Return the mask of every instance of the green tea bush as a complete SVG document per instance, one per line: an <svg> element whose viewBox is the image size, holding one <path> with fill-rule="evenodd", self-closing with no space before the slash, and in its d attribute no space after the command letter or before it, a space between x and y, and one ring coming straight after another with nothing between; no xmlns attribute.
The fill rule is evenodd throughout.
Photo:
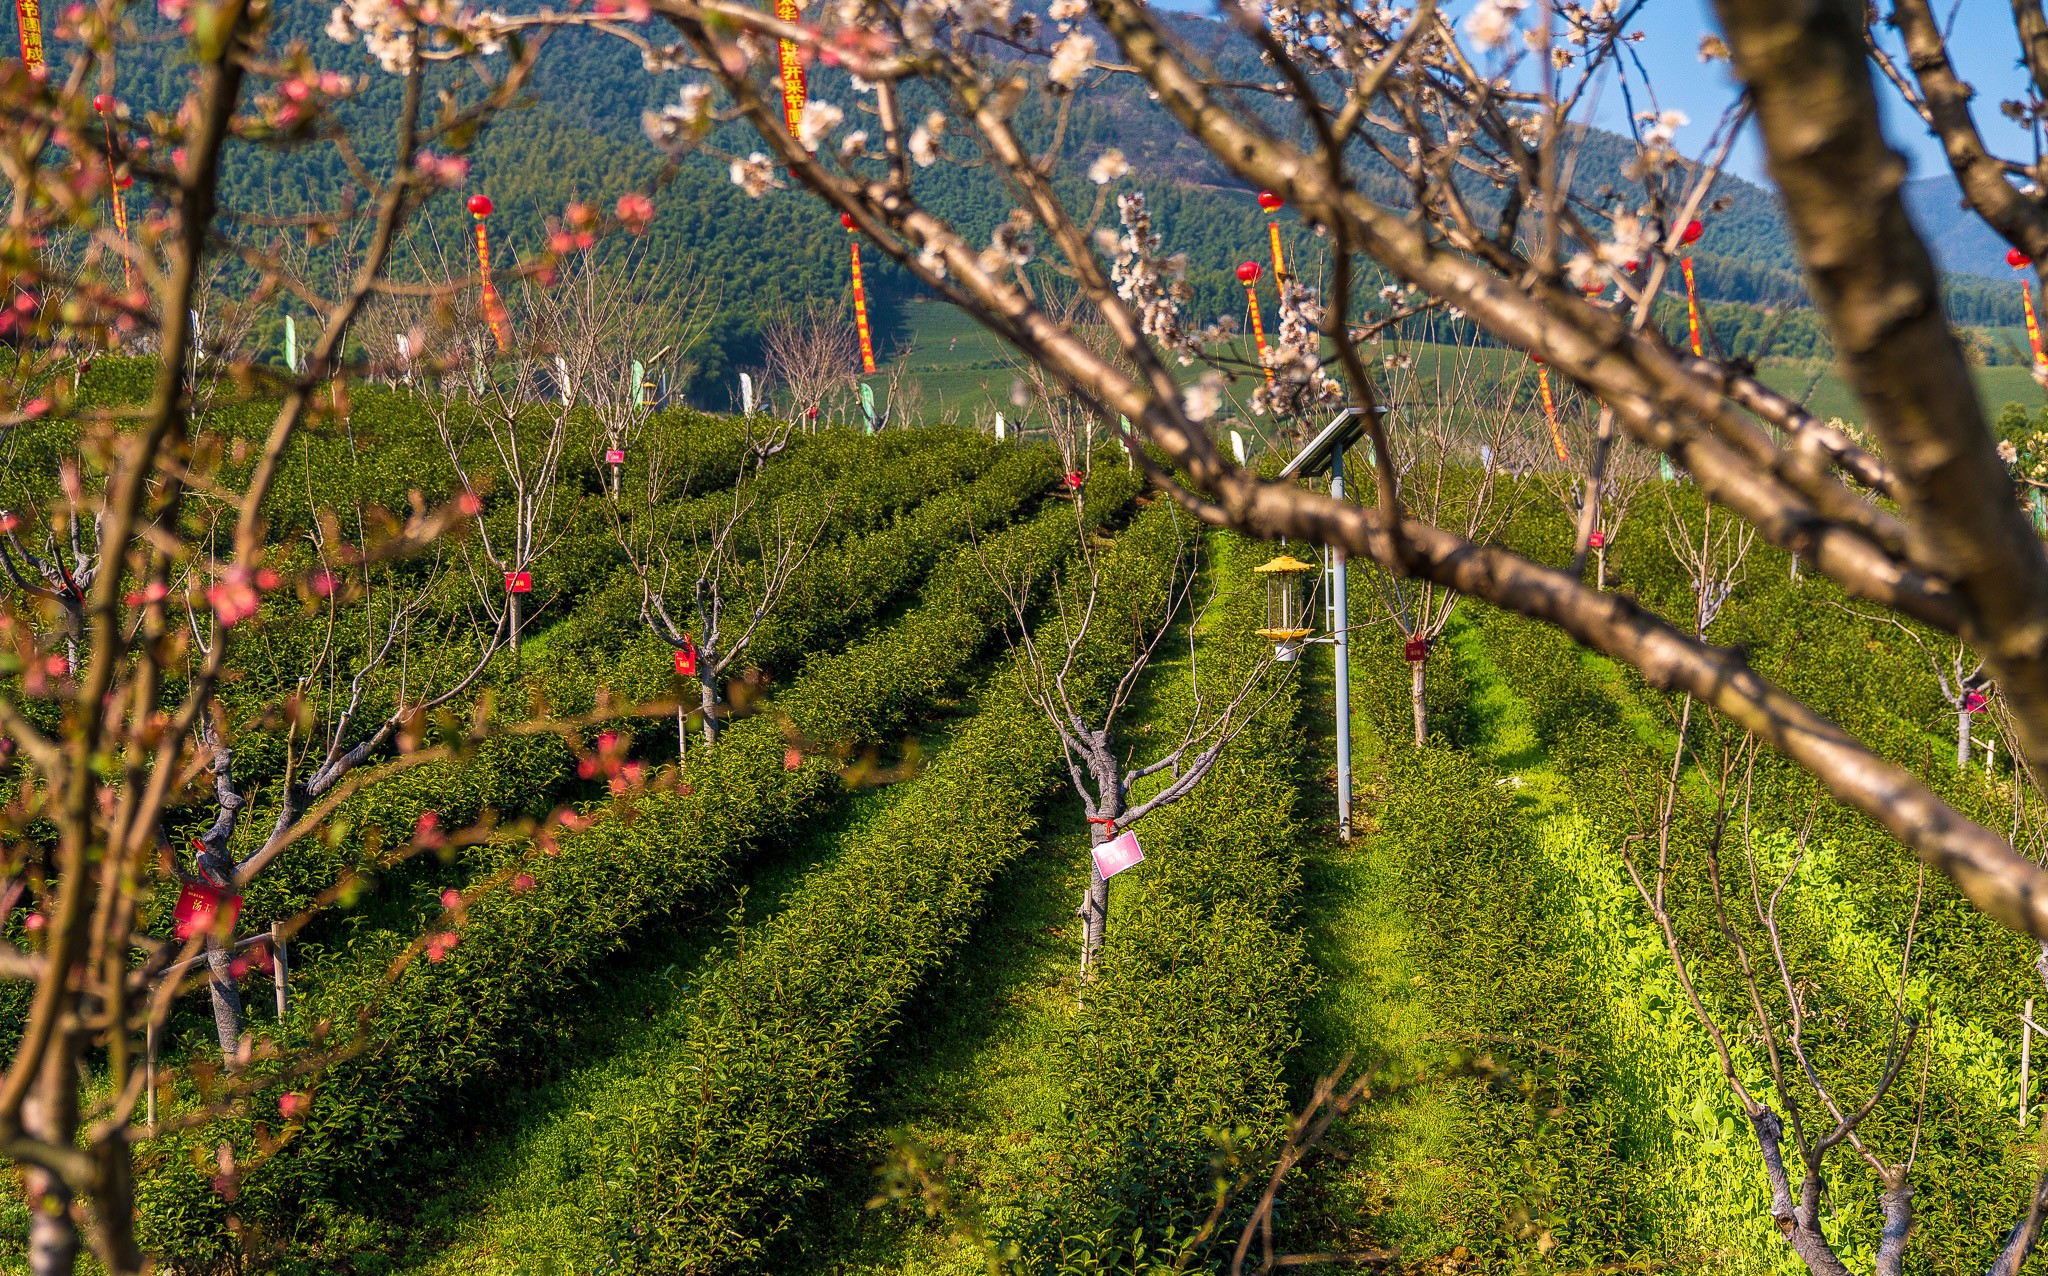
<svg viewBox="0 0 2048 1276"><path fill-rule="evenodd" d="M1290 683L1235 742L1193 795L1150 816L1137 827L1147 859L1113 884L1109 929L1100 965L1051 1064L1065 1095L1058 1121L1034 1140L1042 1177L1025 1201L998 1205L999 1236L1017 1244L1033 1271L1139 1271L1177 1258L1214 1207L1215 1161L1223 1141L1256 1173L1285 1132L1290 1115L1286 1067L1298 1040L1296 1012L1315 984L1299 934L1289 924L1301 853L1295 809L1303 777L1299 687ZM1245 587L1264 547L1219 534L1219 557L1239 589L1228 598L1204 675L1212 689L1233 687L1269 648L1251 633L1263 616L1263 598ZM1170 737L1193 707L1184 677L1169 671L1172 686L1155 708ZM1222 1229L1232 1242L1251 1202L1242 1200ZM1188 1256L1196 1271L1223 1260L1205 1249Z"/></svg>
<svg viewBox="0 0 2048 1276"><path fill-rule="evenodd" d="M737 955L717 967L700 995L688 1067L657 1082L649 1099L601 1134L613 1180L630 1186L610 1207L641 1229L637 1270L666 1272L740 1271L758 1265L764 1244L789 1226L805 1194L817 1188L812 1155L819 1137L859 1110L857 1080L913 992L963 938L997 872L1026 848L1038 801L1062 774L1058 741L1008 669L991 681L977 712L906 794L807 883L782 913L742 940ZM1078 683L1101 696L1140 619L1163 605L1165 569L1174 536L1170 508L1158 506L1135 521L1102 563L1110 587L1127 603L1091 633ZM1123 471L1099 470L1092 487Z"/></svg>
<svg viewBox="0 0 2048 1276"><path fill-rule="evenodd" d="M232 1209L246 1227L324 1252L358 1212L404 1179L398 1153L447 1118L459 1098L516 1066L573 1014L573 990L642 926L687 906L765 839L820 809L841 792L833 765L813 754L792 767L783 721L809 739L876 738L875 722L901 723L967 674L1001 619L977 553L963 549L926 585L926 601L890 630L803 675L766 713L734 724L715 749L693 753L681 789L651 791L597 810L582 829L552 832L543 855L498 842L473 853L478 881L497 879L499 889L478 890L464 908L459 943L438 962L414 961L393 981L388 973L409 936L444 923L432 893L414 897L401 924L358 932L300 991L293 1024L300 1035L324 1020L348 1035L360 1024L365 1047L321 1078L312 1114L284 1151L248 1176ZM204 1268L231 1250L227 1202L210 1196L209 1176L169 1150L140 1188L146 1244L179 1268ZM1061 505L992 540L986 550L1042 576L1068 551L1076 531L1072 509ZM1131 503L1139 482L1119 471L1101 471L1089 487L1096 519L1113 518ZM254 1126L231 1125L195 1134L189 1146L205 1150L221 1137L252 1144L264 1137ZM304 1221L314 1204L336 1221L323 1232ZM517 869L532 878L522 891L505 889L502 881Z"/></svg>

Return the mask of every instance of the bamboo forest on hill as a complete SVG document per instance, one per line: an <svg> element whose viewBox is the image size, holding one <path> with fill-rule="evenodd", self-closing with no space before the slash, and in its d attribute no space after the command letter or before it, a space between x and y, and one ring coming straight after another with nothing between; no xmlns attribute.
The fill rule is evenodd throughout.
<svg viewBox="0 0 2048 1276"><path fill-rule="evenodd" d="M1695 14L1608 3L1281 1L1169 10L1138 0L611 0L492 9L422 1L19 0L0 65L0 946L0 1276L1594 1276L1920 1276L2048 1271L2048 667L2047 10L1715 0Z"/></svg>

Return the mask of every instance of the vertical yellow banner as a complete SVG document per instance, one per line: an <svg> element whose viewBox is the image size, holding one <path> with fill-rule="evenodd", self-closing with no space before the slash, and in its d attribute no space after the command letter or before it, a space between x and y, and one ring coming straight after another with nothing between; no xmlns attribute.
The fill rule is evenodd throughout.
<svg viewBox="0 0 2048 1276"><path fill-rule="evenodd" d="M792 138L798 135L800 118L806 99L806 88L803 68L797 45L792 41L784 39L779 41L780 68L786 124ZM795 24L801 19L795 0L777 0L777 18L786 23Z"/></svg>
<svg viewBox="0 0 2048 1276"><path fill-rule="evenodd" d="M1691 350L1697 356L1703 355L1703 351L1697 305L1693 261L1688 255L1680 260L1687 293L1689 327Z"/></svg>
<svg viewBox="0 0 2048 1276"><path fill-rule="evenodd" d="M32 73L40 71L45 63L39 0L16 0L20 51L23 64Z"/></svg>
<svg viewBox="0 0 2048 1276"><path fill-rule="evenodd" d="M1563 463L1569 464L1570 459L1567 450L1555 412L1552 388L1547 373L1547 367L1539 363L1538 368L1540 393L1548 426L1558 458Z"/></svg>
<svg viewBox="0 0 2048 1276"><path fill-rule="evenodd" d="M876 372L868 313L865 298L859 242L853 242L851 246L851 263L853 294L855 314L863 373L870 376Z"/></svg>

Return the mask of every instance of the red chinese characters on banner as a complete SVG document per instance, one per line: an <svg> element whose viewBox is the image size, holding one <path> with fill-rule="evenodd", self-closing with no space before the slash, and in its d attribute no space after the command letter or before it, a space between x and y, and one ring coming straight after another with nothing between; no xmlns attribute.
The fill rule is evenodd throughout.
<svg viewBox="0 0 2048 1276"><path fill-rule="evenodd" d="M241 895L231 895L200 881L185 881L174 909L173 935L182 942L201 932L212 931L224 935L232 932L243 903Z"/></svg>
<svg viewBox="0 0 2048 1276"><path fill-rule="evenodd" d="M471 196L466 202L466 207L473 217L476 249L482 286L482 296L484 313L500 351L509 350L509 338L504 308L492 281L489 243L485 220L494 210L493 200L480 193Z"/></svg>
<svg viewBox="0 0 2048 1276"><path fill-rule="evenodd" d="M506 573L506 586L508 593L519 594L531 593L532 588L531 573L526 571Z"/></svg>

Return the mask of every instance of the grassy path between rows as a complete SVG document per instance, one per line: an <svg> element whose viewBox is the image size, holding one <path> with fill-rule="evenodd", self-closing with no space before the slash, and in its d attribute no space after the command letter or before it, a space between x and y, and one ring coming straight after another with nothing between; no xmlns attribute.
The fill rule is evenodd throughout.
<svg viewBox="0 0 2048 1276"><path fill-rule="evenodd" d="M1469 612L1452 626L1444 653L1462 672L1473 739L1440 765L1470 770L1467 789L1446 801L1496 807L1515 836L1481 852L1482 869L1467 887L1508 894L1505 900L1469 896L1474 932L1493 942L1510 925L1514 941L1457 958L1456 939L1428 934L1428 919L1414 914L1429 855L1377 821L1431 765L1399 744L1400 758L1368 735L1357 765L1365 830L1349 845L1330 837L1311 845L1304 922L1325 987L1305 1013L1305 1074L1329 1071L1347 1054L1376 1074L1379 1097L1355 1116L1306 1172L1293 1202L1306 1232L1328 1245L1392 1247L1408 1258L1463 1270L1562 1270L1583 1264L1684 1259L1760 1271L1756 1249L1728 1240L1747 1215L1746 1165L1734 1165L1707 1045L1669 999L1668 974L1635 931L1639 906L1613 858L1588 842L1563 777L1552 767L1530 705L1499 668L1482 626ZM1515 1040L1526 1016L1510 1011L1490 1025L1484 1011L1519 1001L1556 1005L1539 1030L1541 1043ZM1656 723L1624 700L1623 727L1654 739ZM1574 653L1600 682L1611 681L1597 658ZM1685 1167L1703 1164L1719 1170L1708 1183Z"/></svg>

